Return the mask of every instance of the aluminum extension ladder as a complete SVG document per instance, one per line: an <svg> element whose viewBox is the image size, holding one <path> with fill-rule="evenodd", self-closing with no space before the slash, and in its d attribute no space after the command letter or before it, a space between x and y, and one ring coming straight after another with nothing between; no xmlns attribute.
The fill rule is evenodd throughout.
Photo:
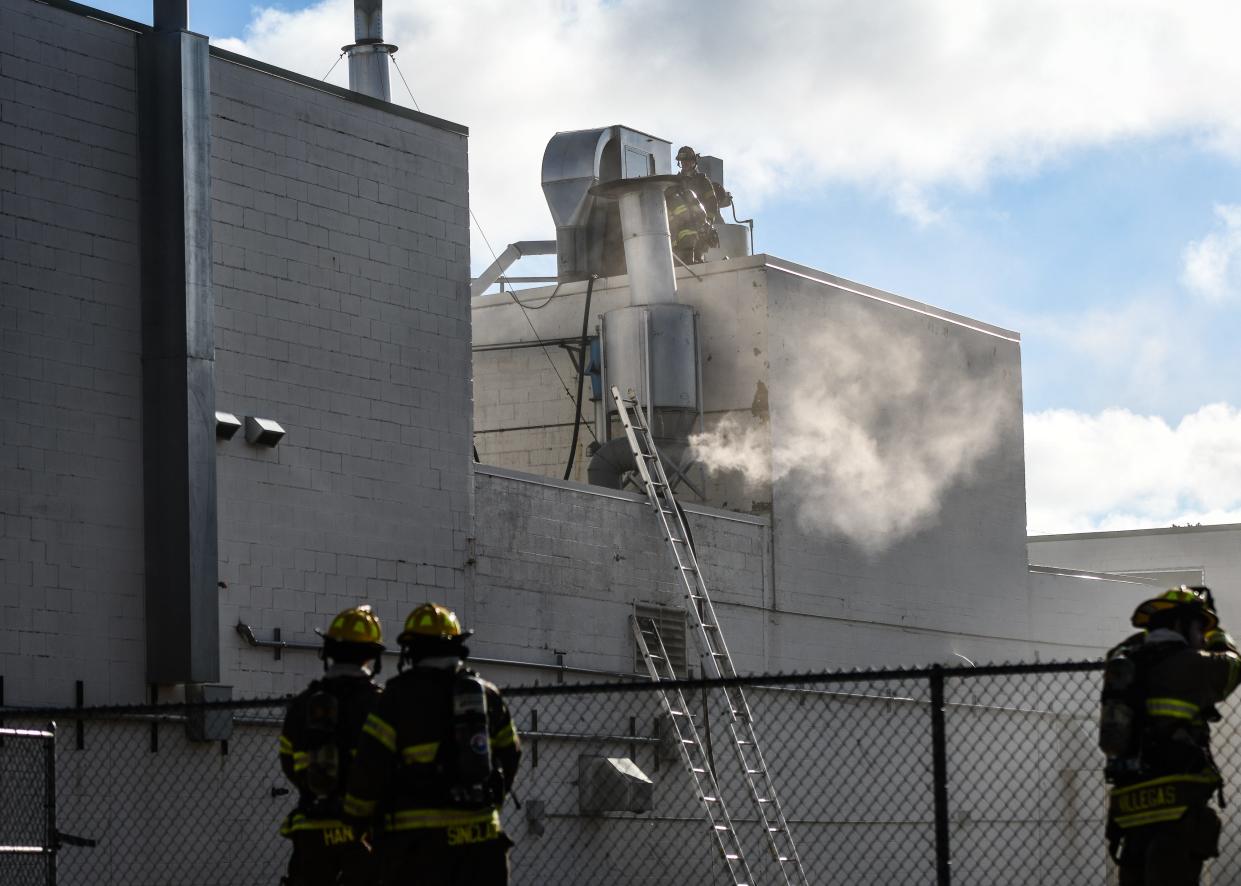
<svg viewBox="0 0 1241 886"><path fill-rule="evenodd" d="M749 886L754 882L725 802L706 754L705 746L694 722L684 693L679 688L660 693L677 739L682 759L694 783L698 799L703 807L729 874L734 886ZM659 682L678 679L654 620L634 614L632 618L633 632L652 680Z"/></svg>
<svg viewBox="0 0 1241 886"><path fill-rule="evenodd" d="M654 442L635 397L624 399L615 385L610 390L635 459L636 469L646 493L659 519L685 591L686 609L704 664L705 675L731 679L737 675L697 560L683 512L674 496ZM808 881L753 728L753 715L740 685L724 686L729 712L728 724L733 751L744 775L744 783L762 825L769 850L786 885L808 886ZM649 671L655 680L676 679L653 619L634 618L634 630ZM678 692L681 716L674 714L665 698L683 750L698 738L683 697ZM735 845L742 868L748 872L734 829L728 839ZM697 784L698 777L691 757L682 754ZM650 640L655 640L660 656L652 658ZM724 803L713 776L712 780L721 808ZM682 733L682 723L694 731L688 737ZM712 804L704 802L710 816ZM658 670L662 659L664 671Z"/></svg>

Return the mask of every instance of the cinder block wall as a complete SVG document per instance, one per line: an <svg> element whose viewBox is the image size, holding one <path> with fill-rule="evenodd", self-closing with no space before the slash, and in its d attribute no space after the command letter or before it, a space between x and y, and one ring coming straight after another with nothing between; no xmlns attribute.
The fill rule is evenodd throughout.
<svg viewBox="0 0 1241 886"><path fill-rule="evenodd" d="M408 609L427 598L461 606L470 509L471 455L466 138L462 133L316 91L216 57L211 63L213 134L211 163L214 224L218 409L276 419L287 433L276 449L248 446L240 436L218 445L221 608L222 680L246 695L295 689L319 666L311 655L290 655L280 662L244 644L232 627L243 620L265 639L278 627L284 640L318 642L313 632L343 607L369 600L380 613L393 640Z"/></svg>
<svg viewBox="0 0 1241 886"><path fill-rule="evenodd" d="M26 0L0 0L0 357L0 666L6 703L73 703L75 680L83 680L87 704L139 700L143 687L144 633L139 216L134 33Z"/></svg>
<svg viewBox="0 0 1241 886"><path fill-rule="evenodd" d="M634 601L684 608L684 596L669 549L645 498L481 466L476 469L476 561L466 614L478 636L471 645L479 655L553 663L555 651L565 652L565 664L628 673L634 668L633 641L628 621ZM692 506L688 515L700 559L725 633L740 670L761 669L764 661L763 611L770 605L768 527L765 519ZM515 681L529 682L534 674L496 674Z"/></svg>
<svg viewBox="0 0 1241 886"><path fill-rule="evenodd" d="M218 445L222 681L245 694L287 691L319 668L312 655L292 655L273 663L270 651L247 647L232 626L244 620L264 639L279 627L285 641L318 641L311 631L341 607L370 599L393 630L413 604L431 597L462 605L472 497L466 135L462 127L365 103L215 56L210 62L217 409L278 420L288 433L276 449L248 446L241 435ZM73 703L75 680L84 680L87 704L145 699L140 260L137 73L134 65L142 27L120 27L27 0L0 0L0 331L0 563L0 669L7 704Z"/></svg>

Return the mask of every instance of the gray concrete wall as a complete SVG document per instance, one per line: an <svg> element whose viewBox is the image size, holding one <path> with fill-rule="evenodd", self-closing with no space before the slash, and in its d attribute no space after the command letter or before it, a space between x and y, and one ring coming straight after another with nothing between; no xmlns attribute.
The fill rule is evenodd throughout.
<svg viewBox="0 0 1241 886"><path fill-rule="evenodd" d="M783 605L792 611L965 634L1024 636L1028 630L1021 604L1025 592L1024 479L1019 342L1014 334L961 319L795 266L774 267L766 273L771 346L769 388L773 448L788 450L797 462L774 484L773 505L777 572ZM821 418L810 411L846 401L853 389L882 406L869 416L841 408L841 420L824 423L821 444L806 433ZM976 445L977 457L940 488L936 468L952 456L918 463L923 453ZM940 411L958 414L962 422L993 425L990 439L956 438L960 427L943 425ZM925 513L906 527L902 521L916 508ZM968 403L959 402L959 392L970 385ZM855 341L861 352L841 350Z"/></svg>
<svg viewBox="0 0 1241 886"><path fill-rule="evenodd" d="M249 695L292 690L319 668L313 657L293 654L278 662L245 644L232 625L244 620L265 640L279 627L285 641L318 641L312 632L343 606L370 599L393 630L415 603L430 598L463 603L471 507L467 166L465 130L432 118L403 114L216 55L210 60L217 407L231 413L276 419L288 433L276 449L249 446L241 434L218 445L222 681ZM27 0L0 0L0 259L4 271L0 305L0 506L3 584L0 600L0 672L9 704L71 703L76 679L84 681L87 704L145 699L139 186L135 57L142 26L120 27Z"/></svg>
<svg viewBox="0 0 1241 886"><path fill-rule="evenodd" d="M635 601L683 608L685 597L670 553L645 498L478 465L476 469L476 562L465 616L478 633L471 645L479 655L553 662L555 651L562 651L569 665L626 673L634 671L633 644L628 621ZM768 531L765 519L691 505L688 517L721 620L740 671L761 670L765 663L764 611L770 604ZM495 673L512 682L532 675Z"/></svg>
<svg viewBox="0 0 1241 886"><path fill-rule="evenodd" d="M274 418L287 432L276 449L248 446L240 436L218 444L222 655L222 680L251 695L300 687L319 664L306 655L277 662L244 644L230 628L243 620L265 639L278 627L285 641L318 642L312 629L324 626L336 611L365 600L374 605L394 638L408 609L429 598L462 605L471 490L466 137L460 134L331 95L217 58L212 63L214 217L218 408L237 414Z"/></svg>
<svg viewBox="0 0 1241 886"><path fill-rule="evenodd" d="M691 504L687 507L702 569L739 672L752 672L961 663L960 655L976 663L1034 660L1076 660L1095 657L1114 642L1130 598L1139 598L1149 589L1136 583L1066 575L1028 574L1023 566L1007 585L989 586L996 607L991 621L967 611L954 629L894 617L900 605L912 610L920 601L880 596L873 611L861 605L837 613L815 593L801 593L781 575L779 535L774 545L770 519ZM471 646L479 656L553 664L558 650L567 665L627 674L634 665L628 620L634 600L680 607L683 600L672 560L645 499L629 492L615 492L481 465L476 468L477 536L470 591L463 614L478 633ZM544 676L524 669L483 668L502 683L527 683ZM852 588L873 580L883 595L882 576L856 580L846 576Z"/></svg>
<svg viewBox="0 0 1241 886"><path fill-rule="evenodd" d="M847 530L866 519L875 495L900 503L904 486L843 491L814 470L792 469L774 485L730 471L710 477L709 502L761 515L770 529L769 604L761 618L738 622L767 669L813 669L959 661L958 654L974 661L1092 657L1109 646L1122 622L1111 617L1111 605L1143 592L1141 586L1027 572L1019 337L1014 333L765 255L680 270L678 298L700 311L707 427L729 420L777 450L791 445L807 459L838 459L849 454L805 438L805 426L817 418L798 409L803 391L832 385L905 384L904 391L873 390L876 402L890 397L896 406L879 420L900 425L904 408L934 419L940 406L992 431L963 440L979 454L933 497L936 504L904 535L870 548ZM487 296L473 301L478 450L483 461L559 478L566 457L573 409L562 385L573 382L572 365L554 346L548 348L562 376L557 380L541 347L492 350L501 345L578 336L584 304L584 283L524 295L525 317L510 296ZM586 585L571 574L569 549L528 537L523 542L534 555L556 549L540 566L548 594L559 584ZM872 346L854 379L830 362L837 356L817 338L831 329ZM627 303L626 279L599 280L592 304L592 330L598 314ZM922 378L889 379L882 370L914 350L923 353ZM836 517L835 527L807 526L802 512L807 504ZM483 548L495 526L480 504L478 535ZM712 561L715 551L701 558L708 578L731 567ZM927 447L956 445L950 438L918 440ZM557 500L537 516L558 521ZM600 635L599 643L623 644L624 637ZM871 428L877 440L892 428Z"/></svg>
<svg viewBox="0 0 1241 886"><path fill-rule="evenodd" d="M1227 621L1241 609L1241 525L1227 524L1218 526L1178 527L1128 531L1032 536L1028 540L1029 559L1033 563L1055 567L1141 574L1158 585L1168 587L1183 583L1203 582L1212 587L1223 618ZM1143 598L1131 601L1134 607Z"/></svg>
<svg viewBox="0 0 1241 886"><path fill-rule="evenodd" d="M563 477L572 435L577 366L558 341L580 338L585 302L585 282L522 291L518 296L525 312L508 293L473 298L473 323L475 407L475 441L482 463L557 478ZM755 382L766 374L765 255L678 270L678 301L694 306L699 315L703 368L705 424L710 429L727 415L749 426L765 419L764 402ZM734 476L706 477L706 502L740 511L763 510L771 502L768 488L754 488ZM627 276L599 279L592 294L588 331L596 336L602 313L630 304ZM586 446L595 439L595 412L587 379L582 412L589 424L581 429L571 480L586 482ZM546 347L528 347L538 341L548 342Z"/></svg>
<svg viewBox="0 0 1241 886"><path fill-rule="evenodd" d="M143 688L144 634L139 217L134 33L26 0L0 0L0 383L0 563L0 667L7 703L72 703L75 679L84 681L87 703L139 700Z"/></svg>

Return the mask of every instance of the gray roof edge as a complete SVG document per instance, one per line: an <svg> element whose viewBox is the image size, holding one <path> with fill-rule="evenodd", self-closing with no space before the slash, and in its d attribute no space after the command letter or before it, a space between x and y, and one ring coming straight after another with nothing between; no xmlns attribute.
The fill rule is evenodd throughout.
<svg viewBox="0 0 1241 886"><path fill-rule="evenodd" d="M452 133L468 137L469 132L466 126L340 87L232 52L213 45L209 47L211 56L226 62L251 69L358 104L431 126Z"/></svg>
<svg viewBox="0 0 1241 886"><path fill-rule="evenodd" d="M468 128L462 125L330 84L214 46L209 46L210 55L224 61L245 67L359 104L432 126L448 132L468 137ZM88 18L141 35L153 33L154 29L149 25L69 0L30 0L36 3Z"/></svg>
<svg viewBox="0 0 1241 886"><path fill-rule="evenodd" d="M773 256L766 255L766 266L770 269L824 284L861 296L885 302L891 305L909 310L1016 343L1021 341L1020 333L962 315L902 296Z"/></svg>
<svg viewBox="0 0 1241 886"><path fill-rule="evenodd" d="M1135 576L1114 573L1090 571L1078 569L1054 567L1029 564L1028 569L1029 573L1052 575L1093 580L1106 581L1152 587L1163 588L1163 584Z"/></svg>
<svg viewBox="0 0 1241 886"><path fill-rule="evenodd" d="M1055 534L1027 535L1027 543L1062 541L1072 541L1098 539L1141 537L1155 535L1190 534L1208 532L1241 531L1241 523L1192 526L1157 527L1142 529Z"/></svg>
<svg viewBox="0 0 1241 886"><path fill-rule="evenodd" d="M1020 333L891 293L765 253L695 265L691 268L677 267L678 289L692 280L745 269L765 269L796 276L867 298L878 300L899 308L919 313L979 332L1019 344L1021 340ZM575 294L585 289L585 280L572 283L554 284L515 291L515 298L543 299L550 293L558 297ZM472 298L472 308L488 308L511 303L512 297L501 299L495 293ZM628 285L627 275L617 275L596 281L596 292L612 288L622 288Z"/></svg>

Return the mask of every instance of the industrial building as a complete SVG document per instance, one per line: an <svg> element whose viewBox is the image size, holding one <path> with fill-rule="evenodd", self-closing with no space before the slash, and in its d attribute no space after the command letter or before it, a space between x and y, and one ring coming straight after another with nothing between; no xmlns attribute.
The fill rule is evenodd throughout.
<svg viewBox="0 0 1241 886"><path fill-rule="evenodd" d="M574 381L569 353L536 346L514 298L487 294L469 301L466 128L221 52L185 31L173 49L195 63L184 90L140 67L173 63L143 49L164 33L69 5L5 0L5 469L5 581L2 658L8 703L68 702L79 679L90 702L131 702L182 684L227 684L238 695L291 691L316 670L315 659L292 651L276 660L246 639L310 644L327 613L366 599L392 624L415 602L434 597L458 608L477 631L480 657L628 673L634 666L627 617L635 601L680 606L651 517L638 494L554 479L568 452L573 404L550 378L548 356ZM941 500L895 543L877 548L838 530L861 510L841 485L814 489L796 467L768 486L708 474L701 498L686 490L702 560L743 669L762 670L942 660L1084 656L1105 647L1135 590L1029 568L1025 550L1019 335L762 254L678 269L675 302L694 311L701 355L701 412L708 427L731 415L776 441L795 432L798 371L819 330L873 334L897 349L916 345L930 371L925 395L951 397L952 374L964 372L994 411L995 427L970 466L939 492ZM550 343L579 335L586 280L521 292L520 301L554 299L537 317L537 337ZM596 280L592 313L603 314L631 301L626 275ZM599 164L574 185L589 217L608 139L592 134ZM808 523L800 506L818 494L835 517ZM669 142L642 140L656 169L670 168ZM538 671L508 669L503 680L532 679Z"/></svg>
<svg viewBox="0 0 1241 886"><path fill-rule="evenodd" d="M186 29L183 3L157 2L153 28L61 0L0 0L0 519L0 702L10 705L126 704L152 700L276 696L300 690L320 669L315 631L340 609L368 601L392 630L418 602L445 602L477 633L471 646L482 670L502 685L644 673L630 622L635 612L657 620L681 673L699 669L682 581L645 494L629 485L611 384L636 394L675 473L699 563L739 672L1094 658L1125 631L1127 613L1150 589L1137 559L1113 558L1084 573L1075 551L1026 537L1020 334L749 249L744 230L722 226L719 249L706 263L674 268L650 198L671 170L671 142L622 125L551 134L542 172L559 278L540 287L471 296L467 127L386 102L383 52L354 53L357 90L344 90L220 50ZM730 446L745 449L747 465L723 458Z"/></svg>

